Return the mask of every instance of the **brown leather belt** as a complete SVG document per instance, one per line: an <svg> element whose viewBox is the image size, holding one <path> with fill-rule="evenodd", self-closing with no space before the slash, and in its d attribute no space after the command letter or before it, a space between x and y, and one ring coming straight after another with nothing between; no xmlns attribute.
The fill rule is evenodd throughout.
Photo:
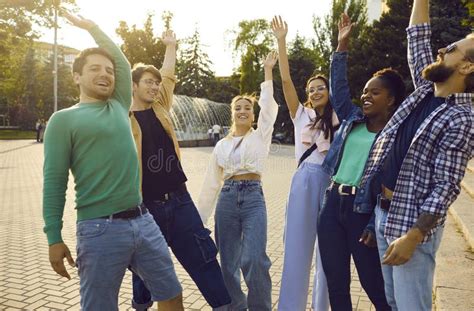
<svg viewBox="0 0 474 311"><path fill-rule="evenodd" d="M393 191L389 189L382 184L381 189L382 187L382 192L381 190L382 195L385 199L392 200L393 198Z"/></svg>
<svg viewBox="0 0 474 311"><path fill-rule="evenodd" d="M380 187L382 188L380 200L380 208L384 210L389 211L391 201L393 197L393 191L392 191L383 185Z"/></svg>

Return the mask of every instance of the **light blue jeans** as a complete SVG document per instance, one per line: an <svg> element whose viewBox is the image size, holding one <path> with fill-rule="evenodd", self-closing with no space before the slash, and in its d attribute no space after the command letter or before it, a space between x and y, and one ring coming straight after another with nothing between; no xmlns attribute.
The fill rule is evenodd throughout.
<svg viewBox="0 0 474 311"><path fill-rule="evenodd" d="M284 257L278 311L297 311L306 310L311 268L314 252L315 271L313 285L313 297L312 306L315 311L329 311L329 296L326 278L323 269L317 239L317 220L324 196L325 191L329 186L330 178L318 164L303 162L293 176L287 205L284 241Z"/></svg>
<svg viewBox="0 0 474 311"><path fill-rule="evenodd" d="M216 243L220 253L221 267L225 283L232 300L231 310L257 310L262 311L271 310L271 281L269 271L271 263L266 253L267 231L267 216L265 202L260 181L240 181L226 180L222 188L217 204L215 218L215 227ZM241 269L248 289L248 297L242 292L240 281Z"/></svg>
<svg viewBox="0 0 474 311"><path fill-rule="evenodd" d="M129 267L144 280L146 287L150 290L153 301L161 301L170 299L177 296L182 290L177 278L167 244L159 228L150 213L131 219L121 219L99 218L77 222L77 263L80 280L81 310L118 310L118 295L122 280L127 269Z"/></svg>
<svg viewBox="0 0 474 311"><path fill-rule="evenodd" d="M444 228L439 228L434 234L428 242L418 245L411 259L405 264L398 266L382 265L382 271L385 287L386 298L393 311L409 311L413 310L422 311L428 311L432 310L432 294L433 280L436 262L435 257L441 241ZM381 260L387 249L390 244L395 239L387 239L383 236L388 212L379 208L379 199L375 210L376 216L376 234L379 253Z"/></svg>

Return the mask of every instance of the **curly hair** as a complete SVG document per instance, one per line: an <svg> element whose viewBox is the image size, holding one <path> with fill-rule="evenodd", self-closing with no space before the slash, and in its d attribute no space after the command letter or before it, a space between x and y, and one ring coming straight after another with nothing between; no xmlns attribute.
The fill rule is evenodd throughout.
<svg viewBox="0 0 474 311"><path fill-rule="evenodd" d="M389 67L390 68L385 68L378 71L373 74L373 77L379 78L382 82L383 86L389 90L389 94L394 97L395 101L394 102L394 107L395 109L402 103L406 96L406 86L401 75L398 72L398 71Z"/></svg>

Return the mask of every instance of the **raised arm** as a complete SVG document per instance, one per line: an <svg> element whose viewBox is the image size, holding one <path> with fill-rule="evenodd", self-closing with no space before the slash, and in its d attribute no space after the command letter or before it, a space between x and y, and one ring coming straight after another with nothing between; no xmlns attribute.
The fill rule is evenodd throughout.
<svg viewBox="0 0 474 311"><path fill-rule="evenodd" d="M429 8L429 0L414 0L410 19L410 26L419 25L425 23L430 23Z"/></svg>
<svg viewBox="0 0 474 311"><path fill-rule="evenodd" d="M287 23L279 16L275 16L272 20L271 24L273 33L277 40L278 46L279 63L280 75L281 73L282 86L285 100L290 113L290 117L294 119L298 108L299 102L298 96L294 85L290 75L289 65L287 52L286 45L286 37L288 30Z"/></svg>
<svg viewBox="0 0 474 311"><path fill-rule="evenodd" d="M130 65L126 57L115 43L92 21L79 16L74 16L63 9L62 14L72 24L77 27L88 31L94 39L98 45L100 47L104 49L113 57L115 64L115 84L112 98L116 99L126 110L129 110L132 100L132 87L131 70Z"/></svg>
<svg viewBox="0 0 474 311"><path fill-rule="evenodd" d="M45 223L44 232L46 233L49 247L49 256L51 265L57 273L69 279L71 279L65 268L63 260L65 257L71 265L75 264L68 248L63 242L61 232L63 224L62 220L63 216L70 164L71 152L72 147L71 142L71 138L67 130L68 126L68 122L60 112L53 115L49 122L45 133L44 144L43 186L43 218Z"/></svg>
<svg viewBox="0 0 474 311"><path fill-rule="evenodd" d="M278 105L274 99L273 94L273 88L272 71L277 60L278 56L276 52L270 52L267 56L264 62L264 66L265 80L261 85L261 92L258 105L259 103L260 109L258 120L257 129L261 134L265 143L270 144L274 128L274 124L277 116L278 110Z"/></svg>
<svg viewBox="0 0 474 311"><path fill-rule="evenodd" d="M158 104L163 106L166 110L170 111L173 101L173 94L176 82L175 74L176 58L176 38L175 34L172 30L168 30L163 32L161 40L166 47L164 59L160 72L162 77L162 82L160 85L158 93L157 98L154 104Z"/></svg>
<svg viewBox="0 0 474 311"><path fill-rule="evenodd" d="M353 26L348 15L343 13L338 25L339 32L338 37L338 44L336 52L332 55L330 71L330 92L331 104L336 113L339 120L341 121L348 118L359 109L352 103L351 98L349 84L347 78L347 53L349 44L350 34Z"/></svg>
<svg viewBox="0 0 474 311"><path fill-rule="evenodd" d="M432 83L422 78L422 71L430 64L434 62L431 45L431 28L429 24L430 20L429 15L429 0L414 0L412 12L410 20L410 24L407 30L408 44L407 58L414 87L417 88L425 84Z"/></svg>

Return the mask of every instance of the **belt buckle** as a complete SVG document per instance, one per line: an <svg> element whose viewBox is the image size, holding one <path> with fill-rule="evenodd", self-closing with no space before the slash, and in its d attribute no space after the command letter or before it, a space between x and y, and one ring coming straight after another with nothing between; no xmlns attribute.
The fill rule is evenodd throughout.
<svg viewBox="0 0 474 311"><path fill-rule="evenodd" d="M341 184L340 184L338 188L338 191L339 195L344 196L348 195L348 194L343 192L343 186L345 185Z"/></svg>
<svg viewBox="0 0 474 311"><path fill-rule="evenodd" d="M338 191L339 195L344 196L351 195L355 195L355 187L346 185L340 184L338 188ZM343 186L347 186L351 188L351 189L350 193L347 193L343 192Z"/></svg>

